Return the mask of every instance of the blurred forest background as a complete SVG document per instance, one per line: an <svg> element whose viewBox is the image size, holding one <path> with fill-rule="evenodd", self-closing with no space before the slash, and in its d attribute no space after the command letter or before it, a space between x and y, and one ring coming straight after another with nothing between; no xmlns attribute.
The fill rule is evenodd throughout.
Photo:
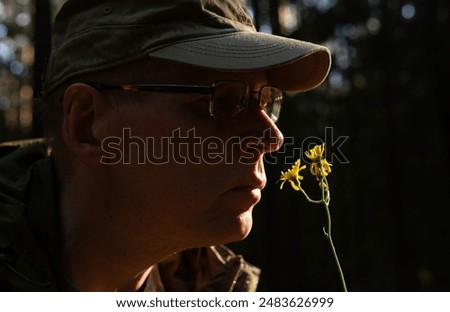
<svg viewBox="0 0 450 312"><path fill-rule="evenodd" d="M329 177L332 199L333 237L350 291L450 291L449 119L450 29L450 2L446 0L246 0L247 5L260 31L325 44L333 53L333 66L327 81L315 91L288 97L279 124L286 137L285 149L268 157L267 173L269 181L261 202L254 211L254 229L246 241L230 244L234 250L245 255L248 260L262 268L260 291L341 291L339 280L322 228L326 223L324 208L310 204L298 193L286 186L281 192L276 181L304 151L312 136L326 142L333 171ZM39 81L49 41L49 17L53 16L63 1L37 0L0 0L0 141L40 136L40 128L33 118L32 101L40 92ZM311 178L304 178L304 187L317 197L317 183Z"/></svg>

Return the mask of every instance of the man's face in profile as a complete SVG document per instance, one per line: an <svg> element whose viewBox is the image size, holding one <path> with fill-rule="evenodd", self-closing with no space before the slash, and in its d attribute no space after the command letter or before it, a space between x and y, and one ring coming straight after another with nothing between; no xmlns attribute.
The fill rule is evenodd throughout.
<svg viewBox="0 0 450 312"><path fill-rule="evenodd" d="M116 186L116 193L124 202L117 205L130 208L119 213L124 225L133 229L137 236L144 241L148 235L155 235L176 242L184 248L212 245L244 239L252 228L252 209L260 199L266 180L263 163L263 154L278 149L282 142L282 135L267 115L256 103L253 97L244 115L237 121L219 120L209 115L209 96L200 94L180 94L149 92L133 92L126 100L134 102L110 108L108 122L103 129L103 147L106 154L120 150L113 163L105 170ZM150 64L143 63L142 70L158 70L158 81L139 81L139 83L193 85L210 86L217 80L250 81L253 91L268 83L264 72L242 73L214 72L172 63ZM111 96L120 91L111 91Z"/></svg>

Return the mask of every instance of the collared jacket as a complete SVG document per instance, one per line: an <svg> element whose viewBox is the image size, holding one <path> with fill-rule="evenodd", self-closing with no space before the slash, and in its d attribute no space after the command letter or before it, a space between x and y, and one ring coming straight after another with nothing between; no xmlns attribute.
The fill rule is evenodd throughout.
<svg viewBox="0 0 450 312"><path fill-rule="evenodd" d="M30 144L0 144L0 291L73 291L77 289L64 277L59 260L60 246L58 207L58 187L51 157L48 157L42 142ZM153 267L145 284L144 291L256 291L260 270L247 262L240 255L236 255L223 245L205 248L191 249L175 254Z"/></svg>

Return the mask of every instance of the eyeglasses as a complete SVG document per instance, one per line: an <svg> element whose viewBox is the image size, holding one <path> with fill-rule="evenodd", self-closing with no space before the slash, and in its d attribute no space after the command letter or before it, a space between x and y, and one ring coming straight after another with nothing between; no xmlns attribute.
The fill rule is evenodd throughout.
<svg viewBox="0 0 450 312"><path fill-rule="evenodd" d="M277 88L268 86L263 86L257 91L252 91L250 83L239 81L215 81L212 86L184 85L164 85L160 84L148 85L144 84L128 85L119 85L89 84L93 87L99 90L113 90L137 92L138 91L162 93L193 94L199 94L210 95L209 110L210 115L215 118L234 121L238 119L243 115L249 104L251 94L257 94L257 102L260 106L274 123L278 120L284 96L281 90Z"/></svg>

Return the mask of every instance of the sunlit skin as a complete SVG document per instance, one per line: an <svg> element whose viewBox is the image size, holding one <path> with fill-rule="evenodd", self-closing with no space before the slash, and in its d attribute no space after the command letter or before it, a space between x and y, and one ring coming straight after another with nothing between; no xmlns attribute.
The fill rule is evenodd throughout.
<svg viewBox="0 0 450 312"><path fill-rule="evenodd" d="M62 248L65 273L69 280L81 290L136 290L141 287L152 266L173 253L189 248L215 245L243 239L249 234L252 226L252 210L261 198L261 191L267 182L263 163L263 154L276 151L281 145L284 138L278 128L258 106L250 105L246 114L241 120L233 122L214 119L208 113L208 97L203 95L141 93L124 96L131 105L109 105L108 99L119 95L113 91L99 91L85 84L75 83L68 87L64 96L64 117L62 135L66 149L62 154L71 165L70 175L59 169L59 177L62 181L61 194L61 221L64 240ZM151 137L157 142L172 135L175 129L185 133L194 128L197 137L204 138L214 136L225 142L231 137L250 138L244 146L232 146L232 163L221 162L213 165L169 162L161 165L131 163L127 164L103 165L100 161L102 156L101 143L105 138L112 136L122 137L123 128L129 128L133 136L144 138ZM251 81L254 90L268 83L264 72L238 73L216 72L169 63L149 62L133 65L140 75L121 75L122 83L160 83L209 85L218 80L232 80ZM178 152L193 152L197 155L204 155L201 145L188 142ZM240 155L250 151L255 157L251 164L239 162ZM271 138L263 138L263 132L271 130ZM157 155L162 150L154 150Z"/></svg>

